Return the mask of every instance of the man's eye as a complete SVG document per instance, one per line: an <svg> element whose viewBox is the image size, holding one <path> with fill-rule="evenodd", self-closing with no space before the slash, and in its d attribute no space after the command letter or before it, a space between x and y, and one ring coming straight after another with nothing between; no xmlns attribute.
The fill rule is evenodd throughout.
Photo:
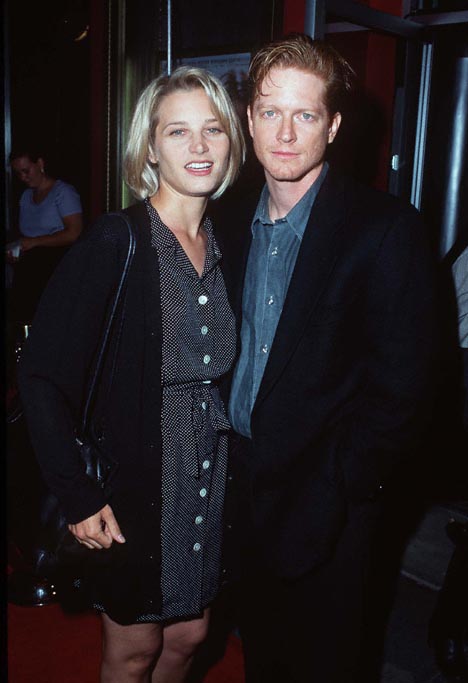
<svg viewBox="0 0 468 683"><path fill-rule="evenodd" d="M264 112L263 115L266 118L272 118L275 116L275 112L272 110L268 110Z"/></svg>
<svg viewBox="0 0 468 683"><path fill-rule="evenodd" d="M307 112L303 112L302 114L302 118L307 121L311 120L315 117L314 116L313 114Z"/></svg>

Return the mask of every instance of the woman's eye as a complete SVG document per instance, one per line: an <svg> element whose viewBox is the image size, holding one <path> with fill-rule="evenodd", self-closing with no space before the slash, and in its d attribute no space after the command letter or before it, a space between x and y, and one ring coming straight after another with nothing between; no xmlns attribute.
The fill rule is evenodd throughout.
<svg viewBox="0 0 468 683"><path fill-rule="evenodd" d="M180 136L184 134L184 130L182 129L175 129L170 132L171 137L172 136Z"/></svg>
<svg viewBox="0 0 468 683"><path fill-rule="evenodd" d="M224 132L223 130L217 127L211 127L207 129L207 131L209 134L214 135L219 134Z"/></svg>

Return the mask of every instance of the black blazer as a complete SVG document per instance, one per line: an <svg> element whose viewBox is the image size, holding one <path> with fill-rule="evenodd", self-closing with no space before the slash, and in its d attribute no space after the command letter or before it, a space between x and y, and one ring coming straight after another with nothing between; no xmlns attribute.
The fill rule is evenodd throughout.
<svg viewBox="0 0 468 683"><path fill-rule="evenodd" d="M339 176L330 169L317 197L302 242L271 351L252 414L252 445L249 499L255 533L266 564L277 575L295 577L328 558L344 524L349 505L365 505L378 494L398 460L412 452L424 426L432 386L436 336L432 263L417 211L393 197L361 186ZM225 277L240 322L243 279L251 236L250 227L257 200L237 209L219 213Z"/></svg>

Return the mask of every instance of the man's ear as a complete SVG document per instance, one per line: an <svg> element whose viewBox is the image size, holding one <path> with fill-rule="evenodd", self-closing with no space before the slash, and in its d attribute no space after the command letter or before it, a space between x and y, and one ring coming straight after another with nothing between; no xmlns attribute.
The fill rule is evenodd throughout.
<svg viewBox="0 0 468 683"><path fill-rule="evenodd" d="M328 144L332 143L337 133L341 123L342 118L340 113L336 112L333 116L329 127L328 136Z"/></svg>
<svg viewBox="0 0 468 683"><path fill-rule="evenodd" d="M247 110L247 115L249 131L252 138L253 138L253 129L252 116L251 109L250 105L248 105Z"/></svg>

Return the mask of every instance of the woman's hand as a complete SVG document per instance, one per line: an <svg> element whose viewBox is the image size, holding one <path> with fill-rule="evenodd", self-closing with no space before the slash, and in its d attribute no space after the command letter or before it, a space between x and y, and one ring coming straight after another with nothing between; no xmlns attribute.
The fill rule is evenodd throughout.
<svg viewBox="0 0 468 683"><path fill-rule="evenodd" d="M95 514L79 523L67 525L70 531L80 543L91 549L95 549L99 550L110 547L114 541L121 543L125 543L125 539L121 532L110 505L107 505Z"/></svg>
<svg viewBox="0 0 468 683"><path fill-rule="evenodd" d="M34 237L24 237L20 238L21 252L25 252L36 247L37 245L37 239Z"/></svg>

